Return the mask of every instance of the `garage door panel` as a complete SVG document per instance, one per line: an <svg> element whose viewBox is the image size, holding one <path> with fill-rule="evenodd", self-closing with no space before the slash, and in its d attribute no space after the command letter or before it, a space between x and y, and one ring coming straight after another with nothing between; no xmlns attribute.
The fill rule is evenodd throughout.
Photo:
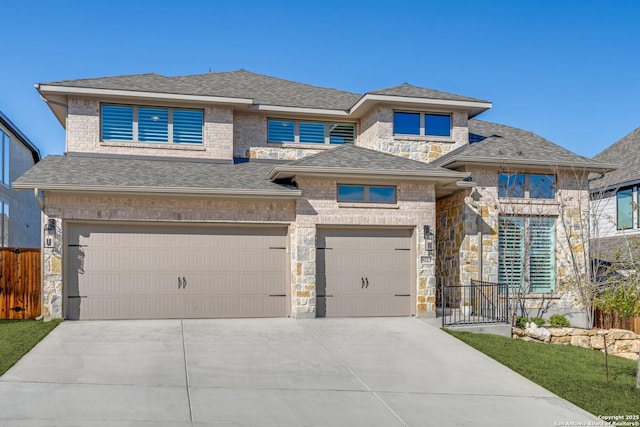
<svg viewBox="0 0 640 427"><path fill-rule="evenodd" d="M286 294L287 276L286 250L275 250L270 248L286 246L286 228L224 227L219 228L115 225L86 225L70 226L67 269L71 272L67 285L66 316L71 319L162 318L209 317L278 317L286 315L286 298L273 301L269 294Z"/></svg>
<svg viewBox="0 0 640 427"><path fill-rule="evenodd" d="M411 230L385 229L319 229L317 241L317 311L319 316L405 316L411 314L411 284L412 272Z"/></svg>

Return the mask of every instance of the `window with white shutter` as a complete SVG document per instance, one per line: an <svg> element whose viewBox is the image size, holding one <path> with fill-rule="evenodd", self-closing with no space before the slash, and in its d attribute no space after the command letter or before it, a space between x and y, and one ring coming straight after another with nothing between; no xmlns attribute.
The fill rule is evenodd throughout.
<svg viewBox="0 0 640 427"><path fill-rule="evenodd" d="M498 277L499 282L510 285L510 292L517 292L521 290L538 293L555 291L556 266L555 241L555 218L541 217L526 217L506 216L499 218L499 254Z"/></svg>

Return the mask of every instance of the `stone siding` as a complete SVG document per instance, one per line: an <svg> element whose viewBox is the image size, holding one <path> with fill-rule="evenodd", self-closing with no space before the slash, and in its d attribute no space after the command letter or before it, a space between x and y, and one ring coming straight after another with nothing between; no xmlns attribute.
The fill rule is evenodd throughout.
<svg viewBox="0 0 640 427"><path fill-rule="evenodd" d="M415 240L416 271L415 272L416 314L420 316L435 316L435 260L425 257L425 245L422 230L426 224L435 230L435 193L433 185L398 183L398 201L396 205L374 205L341 203L337 202L337 181L306 178L300 178L297 183L304 196L297 202L294 247L292 251L292 281L297 292L301 292L294 304L294 311L300 313L309 313L310 318L315 316L315 274L316 260L315 239L317 226L331 226L406 227L414 230Z"/></svg>
<svg viewBox="0 0 640 427"><path fill-rule="evenodd" d="M92 99L69 97L68 114L66 128L66 152L72 152L151 156L164 157L168 156L193 158L220 159L232 160L233 154L233 109L229 107L208 106L203 108L204 114L203 145L152 143L122 142L100 142L100 101Z"/></svg>
<svg viewBox="0 0 640 427"><path fill-rule="evenodd" d="M499 217L503 215L540 216L556 218L556 292L549 294L528 294L525 299L526 308L539 314L563 313L573 316L575 325L584 322L582 304L575 290L576 271L584 275L584 269L588 264L588 237L587 228L589 198L585 180L578 179L570 173L559 173L557 179L557 196L555 200L530 199L499 199L497 188L498 170L475 169L470 171L477 186L469 192L461 192L439 202L438 213L439 227L446 229L439 233L445 244L440 261L443 269L451 267L452 261L445 258L458 250L460 284L469 284L470 279L479 279L492 282L498 282L499 252ZM447 283L455 284L455 274L443 273ZM478 263L478 248L481 238L482 263ZM462 194L466 194L463 207L461 203ZM477 215L481 215L481 221L477 222ZM460 230L460 224L464 224L464 230ZM481 237L477 235L480 226ZM518 172L532 173L526 170Z"/></svg>
<svg viewBox="0 0 640 427"><path fill-rule="evenodd" d="M608 330L602 329L558 328L541 328L533 326L525 329L516 328L512 328L512 338L521 340L575 346L596 350L604 352L606 342L606 349L609 354L634 360L638 360L640 349L640 336L629 330L615 329Z"/></svg>

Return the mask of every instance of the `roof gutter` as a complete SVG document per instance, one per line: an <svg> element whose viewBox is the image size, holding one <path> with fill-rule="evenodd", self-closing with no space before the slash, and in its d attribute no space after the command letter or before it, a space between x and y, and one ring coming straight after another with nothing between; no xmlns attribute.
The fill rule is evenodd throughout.
<svg viewBox="0 0 640 427"><path fill-rule="evenodd" d="M407 103L431 105L437 105L469 109L476 109L481 111L485 111L492 108L492 103L490 102L478 100L479 101L465 101L441 99L413 97L388 95L373 94L367 93L349 110L349 115L353 114L367 103L372 102L401 103Z"/></svg>
<svg viewBox="0 0 640 427"><path fill-rule="evenodd" d="M267 190L245 189L213 188L166 187L141 187L133 186L129 187L102 185L70 185L60 184L58 185L49 185L38 187L39 190L48 191L78 193L101 193L124 194L139 193L159 195L179 195L212 196L230 198L268 198L295 199L301 196L302 192L299 190ZM14 182L12 186L16 189L36 189L37 185L26 183L18 183Z"/></svg>
<svg viewBox="0 0 640 427"><path fill-rule="evenodd" d="M41 160L41 154L39 150L26 136L17 126L13 124L9 118L0 111L0 123L7 128L10 132L16 136L19 141L29 149L32 155L35 164Z"/></svg>
<svg viewBox="0 0 640 427"><path fill-rule="evenodd" d="M438 166L443 167L451 167L457 163L464 164L475 164L499 166L509 165L528 166L535 166L551 168L554 167L580 168L592 172L606 172L617 169L618 165L604 164L597 166L586 163L559 162L551 163L549 161L539 160L516 160L510 159L498 160L495 158L485 157L459 158L452 158L445 162L437 163Z"/></svg>
<svg viewBox="0 0 640 427"><path fill-rule="evenodd" d="M168 93L124 90L106 89L60 86L41 84L37 84L36 88L42 93L66 95L85 95L107 97L120 97L164 100L202 102L222 104L249 105L253 105L253 99L247 98L215 97L217 96L196 95Z"/></svg>
<svg viewBox="0 0 640 427"><path fill-rule="evenodd" d="M407 171L367 169L369 170L343 168L321 167L314 168L298 166L284 165L277 165L273 167L268 176L270 180L297 175L304 176L322 176L343 177L348 176L373 177L380 178L378 177L398 178L412 180L447 179L462 179L470 175L466 172L459 172L447 170L423 171Z"/></svg>

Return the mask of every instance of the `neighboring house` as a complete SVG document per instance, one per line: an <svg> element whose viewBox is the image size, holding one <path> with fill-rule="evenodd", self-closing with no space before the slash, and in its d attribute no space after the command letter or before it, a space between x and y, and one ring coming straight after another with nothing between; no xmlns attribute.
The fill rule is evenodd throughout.
<svg viewBox="0 0 640 427"><path fill-rule="evenodd" d="M40 242L42 230L41 225L41 210L33 195L23 191L17 191L11 188L11 182L22 175L40 160L40 153L33 143L0 111L0 174L1 178L0 191L0 247L33 248L40 248Z"/></svg>
<svg viewBox="0 0 640 427"><path fill-rule="evenodd" d="M640 257L640 217L638 208L640 197L640 171L638 164L640 157L637 152L640 145L640 127L627 135L594 157L594 160L620 165L617 169L592 179L590 186L591 190L591 207L593 222L592 257L602 262L605 266L630 262L632 258Z"/></svg>
<svg viewBox="0 0 640 427"><path fill-rule="evenodd" d="M37 189L45 200L45 212L49 220L45 252L45 315L78 319L204 317L435 316L437 283L467 283L472 278L496 281L501 278L497 262L501 249L496 223L523 214L516 209L500 215L482 195L490 193L500 200L502 191L510 192L509 205L518 206L522 198L534 198L551 213L542 221L514 218L513 239L519 225L527 231L535 223L547 233L546 251L542 256L546 279L536 283L536 291L560 301L559 282L565 278L564 262L554 236L560 232L554 221L566 191L580 200L588 199L588 188L571 180L565 172L576 167L581 174L608 169L605 164L578 156L528 132L470 119L492 107L488 101L403 84L363 95L302 84L240 70L172 78L150 74L51 82L36 87L67 132L66 156L49 156L13 184L16 188ZM503 183L505 173L528 187L521 193ZM476 217L487 223L487 234L475 235ZM546 185L534 194L528 189L532 180ZM586 243L572 248L583 253ZM538 274L527 266L526 275ZM513 260L513 252L502 253Z"/></svg>

